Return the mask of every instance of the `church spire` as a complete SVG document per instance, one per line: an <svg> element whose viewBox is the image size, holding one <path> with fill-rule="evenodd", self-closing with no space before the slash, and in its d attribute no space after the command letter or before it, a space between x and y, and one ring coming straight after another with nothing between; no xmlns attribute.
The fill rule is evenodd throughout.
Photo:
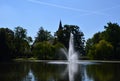
<svg viewBox="0 0 120 81"><path fill-rule="evenodd" d="M62 30L63 29L61 20L60 19L59 28L58 30Z"/></svg>

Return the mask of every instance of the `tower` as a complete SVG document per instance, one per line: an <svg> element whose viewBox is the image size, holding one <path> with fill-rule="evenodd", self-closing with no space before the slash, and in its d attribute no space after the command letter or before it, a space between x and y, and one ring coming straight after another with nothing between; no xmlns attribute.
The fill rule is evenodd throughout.
<svg viewBox="0 0 120 81"><path fill-rule="evenodd" d="M58 31L63 29L61 19L60 21Z"/></svg>

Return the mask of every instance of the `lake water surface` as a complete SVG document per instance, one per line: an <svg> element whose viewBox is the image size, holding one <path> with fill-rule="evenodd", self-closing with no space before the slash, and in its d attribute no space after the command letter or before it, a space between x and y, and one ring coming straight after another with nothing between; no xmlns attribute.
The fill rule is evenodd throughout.
<svg viewBox="0 0 120 81"><path fill-rule="evenodd" d="M120 81L120 63L106 62L98 62L100 63L92 62L79 62L75 63L61 62L57 62L53 61L55 62L18 62L4 63L0 63L0 81Z"/></svg>

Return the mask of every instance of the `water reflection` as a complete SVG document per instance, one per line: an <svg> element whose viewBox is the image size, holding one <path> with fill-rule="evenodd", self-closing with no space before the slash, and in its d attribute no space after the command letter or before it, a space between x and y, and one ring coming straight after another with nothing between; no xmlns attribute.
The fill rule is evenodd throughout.
<svg viewBox="0 0 120 81"><path fill-rule="evenodd" d="M69 64L68 62L68 69L69 77L69 81L93 81L93 79L91 79L88 77L86 69L87 65L79 65L79 64L74 62L70 62Z"/></svg>
<svg viewBox="0 0 120 81"><path fill-rule="evenodd" d="M20 62L17 62L13 63L0 63L0 81L119 81L120 79L119 74L120 76L120 68L119 70L120 64L118 63L109 63L93 64L87 64L71 63L73 62L66 64L49 64L41 62L37 63L37 62Z"/></svg>
<svg viewBox="0 0 120 81"><path fill-rule="evenodd" d="M94 81L119 81L120 79L120 68L119 70L120 64L114 63L115 64L111 63L104 63L99 65L95 65L89 66L91 65L87 66L87 72L88 74L87 75L92 78L93 78Z"/></svg>
<svg viewBox="0 0 120 81"><path fill-rule="evenodd" d="M74 77L78 70L78 64L74 63L75 62L71 62L68 64L69 74L69 79L70 81L74 81Z"/></svg>
<svg viewBox="0 0 120 81"><path fill-rule="evenodd" d="M93 79L89 77L88 77L86 69L86 64L85 67L83 69L84 73L83 71L82 81L93 81Z"/></svg>
<svg viewBox="0 0 120 81"><path fill-rule="evenodd" d="M67 63L66 67L62 74L63 77L67 75L68 75L69 81L74 81L75 77L76 73L77 75L78 69L78 64L73 62L68 62L70 63Z"/></svg>
<svg viewBox="0 0 120 81"><path fill-rule="evenodd" d="M30 69L27 75L23 80L24 81L36 81L35 78L35 77L31 69Z"/></svg>
<svg viewBox="0 0 120 81"><path fill-rule="evenodd" d="M80 65L79 63L73 62L69 62L66 64L65 62L66 66L66 69L63 71L62 76L65 76L64 79L66 76L67 74L68 76L68 81L94 81L88 77L86 69L87 65L85 64L86 65L82 64Z"/></svg>

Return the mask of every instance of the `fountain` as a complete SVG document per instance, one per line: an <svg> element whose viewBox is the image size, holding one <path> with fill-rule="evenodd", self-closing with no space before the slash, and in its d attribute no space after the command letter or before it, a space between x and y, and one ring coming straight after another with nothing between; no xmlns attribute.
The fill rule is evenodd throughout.
<svg viewBox="0 0 120 81"><path fill-rule="evenodd" d="M74 46L74 39L73 41L74 38L72 32L70 35L69 45L68 56L68 60L69 62L73 61L71 62L78 60L78 56L76 51L75 53Z"/></svg>
<svg viewBox="0 0 120 81"><path fill-rule="evenodd" d="M60 52L62 52L62 54L64 54L68 61L67 62L63 62L59 61L58 63L58 61L54 62L56 61L52 62L48 62L48 63L61 64L68 64L68 62L73 62L77 63L78 58L78 54L74 49L74 39L73 41L74 37L72 33L70 33L69 46L69 48L67 52L66 48L62 48L61 47Z"/></svg>
<svg viewBox="0 0 120 81"><path fill-rule="evenodd" d="M55 61L49 62L47 63L54 64L67 64L67 67L66 68L61 75L64 77L68 72L69 80L70 81L75 81L75 75L77 74L78 70L79 69L78 64L87 64L84 62L78 61L78 55L76 51L74 49L74 37L72 33L70 35L69 44L69 48L67 52L66 48L61 48L60 51L63 52L61 53L65 55L68 61L67 62L65 61Z"/></svg>
<svg viewBox="0 0 120 81"><path fill-rule="evenodd" d="M73 41L74 37L72 33L70 34L69 47L68 52L65 48L61 48L60 50L62 53L63 54L64 54L69 62L76 62L74 61L78 60L78 55L76 51L75 53L74 46L74 39Z"/></svg>

